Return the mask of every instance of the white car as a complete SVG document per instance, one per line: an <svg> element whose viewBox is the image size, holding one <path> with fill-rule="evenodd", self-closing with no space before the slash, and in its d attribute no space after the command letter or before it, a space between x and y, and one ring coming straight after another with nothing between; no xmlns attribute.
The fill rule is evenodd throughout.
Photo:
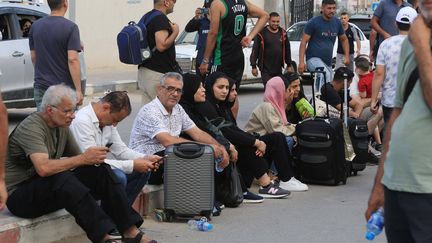
<svg viewBox="0 0 432 243"><path fill-rule="evenodd" d="M196 49L196 45L198 41L198 32L189 32L183 31L179 36L176 41L175 45L176 51L176 59L183 71L184 72L190 72L195 73L195 65L197 53ZM251 72L252 70L249 59L252 51L253 41L247 48L243 48L245 62L242 80L241 84L260 83L262 82L259 74L258 77L253 76ZM246 27L246 33L250 32L255 24L256 20L257 19L249 18Z"/></svg>
<svg viewBox="0 0 432 243"><path fill-rule="evenodd" d="M0 70L2 74L0 77L0 88L4 103L9 108L16 108L35 107L33 96L34 70L31 59L28 38L23 36L20 23L29 20L33 22L45 16L49 15L50 11L47 5L29 2L23 3L0 1ZM80 52L81 74L81 82L83 94L85 93L86 79L86 72L83 51Z"/></svg>
<svg viewBox="0 0 432 243"><path fill-rule="evenodd" d="M299 53L300 43L303 33L304 28L307 22L306 21L302 21L290 26L287 30L287 35L290 42L291 50L291 56L292 60L296 62L298 65L299 61ZM349 23L351 27L352 26L356 29L359 34L360 39L361 43L361 54L364 54L369 55L369 41L364 34L355 24ZM333 61L334 59L335 61L338 42L338 38L336 38L336 41L333 50ZM354 43L354 44L356 48L356 43Z"/></svg>

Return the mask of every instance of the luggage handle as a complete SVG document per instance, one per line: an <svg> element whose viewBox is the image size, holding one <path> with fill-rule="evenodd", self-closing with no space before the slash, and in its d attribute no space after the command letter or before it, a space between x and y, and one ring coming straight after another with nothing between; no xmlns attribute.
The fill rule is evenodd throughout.
<svg viewBox="0 0 432 243"><path fill-rule="evenodd" d="M329 106L327 100L327 89L326 82L327 84L326 77L326 72L324 71L324 67L317 67L314 72L313 70L311 73L313 75L314 83L312 89L312 97L314 112L315 115L316 113L315 91L314 88L317 80L317 76L316 74L320 73L323 75L324 81L324 87L325 85L324 92L327 114L328 119L330 117L329 112Z"/></svg>
<svg viewBox="0 0 432 243"><path fill-rule="evenodd" d="M175 155L181 158L188 159L192 159L197 158L203 155L205 150L205 149L204 145L192 142L183 142L185 143L180 143L174 144L174 148L173 151Z"/></svg>

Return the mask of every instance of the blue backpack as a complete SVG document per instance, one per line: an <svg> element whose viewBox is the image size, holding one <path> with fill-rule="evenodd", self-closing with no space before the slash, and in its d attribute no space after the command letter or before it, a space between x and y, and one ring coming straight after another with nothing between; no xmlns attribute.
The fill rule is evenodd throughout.
<svg viewBox="0 0 432 243"><path fill-rule="evenodd" d="M136 65L140 64L145 60L151 57L151 53L155 51L156 47L150 50L147 37L147 26L152 20L154 17L163 14L158 10L145 14L138 23L133 22L135 21L130 21L127 26L125 26L117 36L117 42L119 54L119 58L122 63L128 64L132 64Z"/></svg>

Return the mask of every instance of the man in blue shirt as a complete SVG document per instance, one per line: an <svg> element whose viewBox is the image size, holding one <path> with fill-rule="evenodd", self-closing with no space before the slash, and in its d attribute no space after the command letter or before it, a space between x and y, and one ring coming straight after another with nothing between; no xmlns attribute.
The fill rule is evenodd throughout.
<svg viewBox="0 0 432 243"><path fill-rule="evenodd" d="M317 68L322 67L326 73L326 82L330 82L332 79L332 61L334 44L337 36L342 44L344 55L344 64L348 66L350 62L349 49L349 44L343 28L338 18L334 16L336 11L336 2L333 0L322 0L321 15L313 18L306 24L300 45L299 58L299 65L298 70L301 75L307 69L313 72ZM314 88L319 91L324 82L321 76ZM306 54L307 67L305 64L305 52Z"/></svg>

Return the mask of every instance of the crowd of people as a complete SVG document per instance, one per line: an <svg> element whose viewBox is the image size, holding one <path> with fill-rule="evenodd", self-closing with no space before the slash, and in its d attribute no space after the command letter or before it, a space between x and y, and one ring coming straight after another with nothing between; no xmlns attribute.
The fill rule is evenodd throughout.
<svg viewBox="0 0 432 243"><path fill-rule="evenodd" d="M28 34L35 74L35 97L37 111L23 120L7 138L7 111L0 98L0 210L6 205L15 216L33 218L64 208L73 216L92 242L156 242L139 229L144 220L131 207L138 194L146 184L160 185L164 182L162 160L167 147L177 143L193 141L210 145L221 169L236 163L239 173L244 203L260 203L267 199L285 198L293 192L308 191L308 186L295 177L296 124L315 114L297 110L297 102L305 99L300 76L304 71L323 67L324 72L312 88L326 95L325 102L342 113L343 90L349 88L348 116L367 121L371 149L380 160L375 182L365 215L367 220L372 212L384 206L388 242L431 242L431 219L427 213L432 211L431 197L429 141L432 103L431 38L432 0L421 0L418 6L421 16L403 0L382 0L371 21L378 36L374 71L369 55L361 55L357 32L348 25L348 13L341 13L340 20L336 17L336 1L322 0L321 15L312 18L306 25L301 42L298 68L291 58L290 44L285 32L279 25L280 15L274 12L269 14L248 1L205 0L202 8L197 8L185 31L199 31L198 56L195 74L183 74L175 58L174 43L180 28L166 16L173 12L177 0L154 0L154 11L161 12L147 26L148 38L152 56L138 66L138 86L145 98L132 126L129 146L122 141L116 126L132 113L128 92L114 91L78 110L83 101L80 81L78 53L81 49L78 26L63 17L68 8L68 0L47 0L52 14L33 23L23 23L23 34ZM252 111L244 130L237 125L238 92L245 63L242 48L250 45L253 39L254 43L250 60L254 77L260 72L265 89L262 102ZM330 68L335 38L339 38L336 71ZM225 199L215 195L214 216L221 214ZM247 16L257 17L258 21L247 36L245 28ZM223 179L225 171L215 173L215 186ZM257 194L249 190L255 180L259 187ZM216 128L210 121L220 120L226 125Z"/></svg>

